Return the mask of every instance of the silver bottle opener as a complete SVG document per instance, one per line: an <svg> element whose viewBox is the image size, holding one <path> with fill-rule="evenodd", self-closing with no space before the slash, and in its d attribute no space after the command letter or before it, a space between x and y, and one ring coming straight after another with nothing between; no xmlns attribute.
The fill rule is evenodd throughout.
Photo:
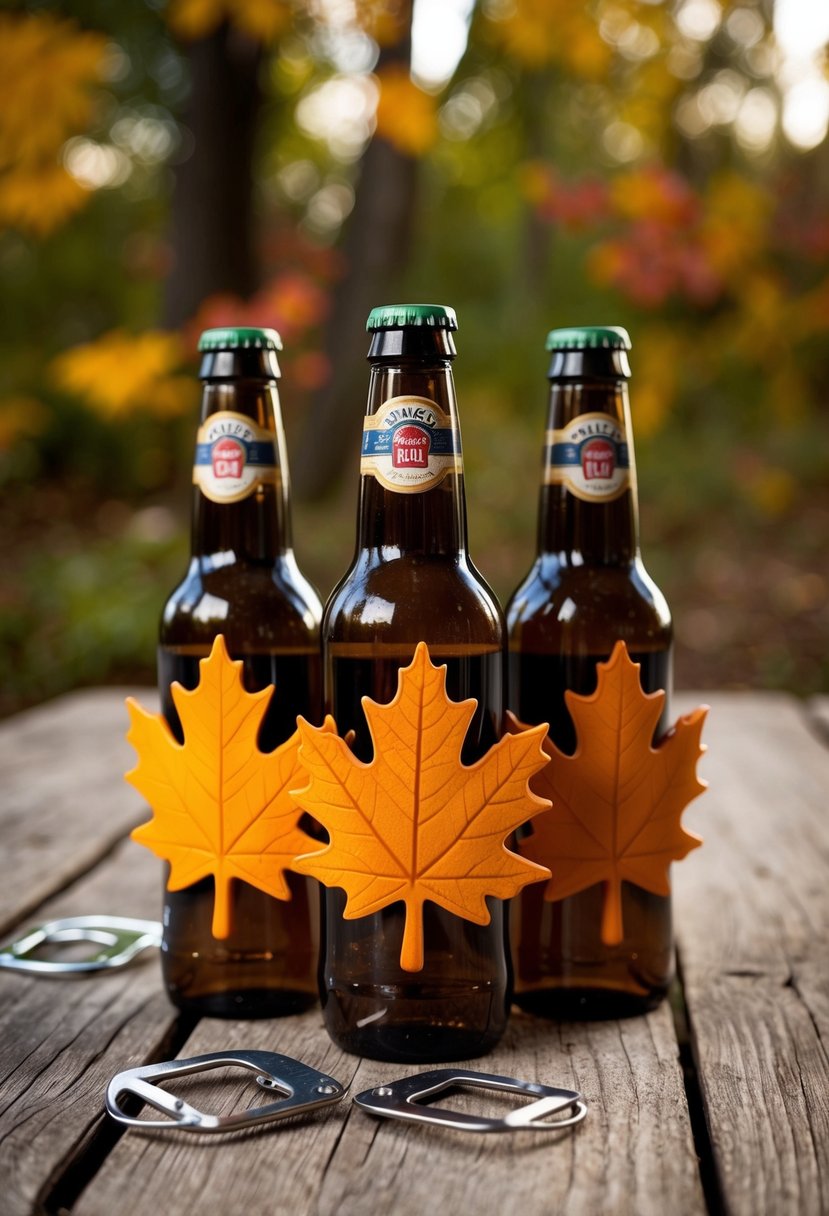
<svg viewBox="0 0 829 1216"><path fill-rule="evenodd" d="M403 1078L360 1093L353 1099L356 1105L375 1115L479 1133L525 1130L560 1130L580 1122L587 1115L587 1107L580 1093L508 1077L453 1068L445 1068ZM536 1097L537 1101L518 1107L502 1118L486 1117L424 1105L427 1100L442 1092L459 1086L529 1094ZM568 1118L550 1117L567 1110L573 1112Z"/></svg>
<svg viewBox="0 0 829 1216"><path fill-rule="evenodd" d="M162 928L160 922L104 915L87 915L58 919L30 929L20 938L0 948L0 967L46 976L65 977L97 972L124 966L146 948L161 946ZM65 961L32 958L33 952L43 945L75 944L89 941L102 947L93 958L83 961Z"/></svg>
<svg viewBox="0 0 829 1216"><path fill-rule="evenodd" d="M299 1114L338 1102L344 1097L346 1089L335 1079L288 1056L257 1050L231 1050L149 1065L121 1072L110 1081L106 1094L106 1109L115 1120L128 1126L150 1129L173 1128L185 1131L214 1133L232 1131ZM278 1101L224 1116L205 1114L168 1091L160 1089L158 1081L203 1072L227 1066L237 1066L256 1074L255 1083L266 1090L273 1090L284 1096ZM134 1095L167 1117L161 1120L148 1120L125 1114L119 1103L121 1096Z"/></svg>

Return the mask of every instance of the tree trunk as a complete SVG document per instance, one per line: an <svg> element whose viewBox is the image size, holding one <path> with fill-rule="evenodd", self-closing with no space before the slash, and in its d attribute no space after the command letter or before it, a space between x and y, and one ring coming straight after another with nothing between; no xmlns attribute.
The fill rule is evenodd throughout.
<svg viewBox="0 0 829 1216"><path fill-rule="evenodd" d="M335 290L325 341L325 351L332 371L328 381L312 400L301 440L292 459L293 483L300 498L318 499L337 482L343 467L343 453L355 450L366 391L365 353L367 349L365 322L371 307L390 302L387 298L410 254L417 176L417 160L400 152L383 137L373 137L362 160L355 201L344 242L347 271ZM410 56L410 35L381 53L379 68L396 61L408 64Z"/></svg>
<svg viewBox="0 0 829 1216"><path fill-rule="evenodd" d="M533 205L526 205L524 209L524 244L521 268L524 278L522 294L528 302L537 308L545 306L550 282L550 262L555 232L549 221L542 219ZM551 145L551 125L548 117L549 95L552 88L560 88L558 77L549 72L526 72L524 79L524 143L528 159L554 159L554 149Z"/></svg>
<svg viewBox="0 0 829 1216"><path fill-rule="evenodd" d="M168 326L177 327L192 317L204 299L220 291L248 297L258 286L252 207L253 189L253 154L261 97L259 82L261 46L227 25L213 35L189 45L188 54L192 83L185 121L193 140L192 154L177 167L173 194L171 232L174 261L165 291L164 320Z"/></svg>

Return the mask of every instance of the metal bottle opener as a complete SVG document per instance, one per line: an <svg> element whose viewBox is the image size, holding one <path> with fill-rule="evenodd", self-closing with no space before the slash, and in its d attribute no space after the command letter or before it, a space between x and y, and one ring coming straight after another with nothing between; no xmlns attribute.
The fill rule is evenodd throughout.
<svg viewBox="0 0 829 1216"><path fill-rule="evenodd" d="M185 1131L214 1133L232 1131L299 1114L338 1102L345 1096L346 1089L335 1079L292 1058L281 1054L256 1050L231 1050L149 1065L120 1072L110 1081L106 1094L106 1109L115 1120L128 1126L150 1129L173 1128ZM158 1081L203 1072L227 1066L237 1066L256 1074L255 1081L263 1089L276 1091L283 1096L277 1101L224 1116L205 1114L172 1093L159 1087ZM142 1119L125 1113L118 1102L125 1094L134 1095L167 1117L160 1120Z"/></svg>
<svg viewBox="0 0 829 1216"><path fill-rule="evenodd" d="M87 915L57 919L29 929L23 936L0 948L0 967L39 975L61 977L85 974L122 967L147 948L161 946L162 926L159 922L104 915ZM41 945L74 944L88 942L100 945L101 949L93 958L82 961L66 961L38 959L31 956Z"/></svg>
<svg viewBox="0 0 829 1216"><path fill-rule="evenodd" d="M369 1113L384 1117L411 1121L477 1133L535 1130L557 1131L580 1122L587 1115L587 1107L580 1093L513 1078L455 1068L444 1068L408 1077L362 1092L354 1098L354 1103ZM425 1105L427 1100L451 1088L464 1086L533 1095L538 1101L518 1107L502 1118L486 1117ZM553 1118L556 1114L573 1111L568 1118Z"/></svg>

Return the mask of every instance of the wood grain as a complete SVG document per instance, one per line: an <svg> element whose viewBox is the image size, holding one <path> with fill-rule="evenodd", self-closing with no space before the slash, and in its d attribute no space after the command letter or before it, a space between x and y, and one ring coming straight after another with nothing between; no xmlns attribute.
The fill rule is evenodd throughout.
<svg viewBox="0 0 829 1216"><path fill-rule="evenodd" d="M88 870L145 815L137 794L123 782L123 773L134 764L134 753L123 737L129 726L123 690L95 689L72 694L3 722L0 728L0 772L3 778L0 806L0 829L3 839L2 880L0 884L0 936L53 894ZM140 692L142 703L153 709L158 698L148 689Z"/></svg>
<svg viewBox="0 0 829 1216"><path fill-rule="evenodd" d="M667 1006L646 1018L591 1024L553 1024L516 1012L504 1043L484 1061L471 1064L480 1069L536 1079L581 1090L589 1104L589 1117L576 1130L548 1136L530 1132L514 1136L479 1137L370 1119L355 1109L351 1112L335 1161L328 1167L316 1212L354 1216L371 1213L378 1194L391 1195L390 1210L405 1216L434 1212L438 1193L440 1209L447 1212L595 1214L664 1214L673 1205L684 1214L705 1212L677 1059L676 1041ZM356 1081L364 1089L407 1070L365 1062ZM480 1109L481 1097L469 1095L465 1108Z"/></svg>
<svg viewBox="0 0 829 1216"><path fill-rule="evenodd" d="M200 1216L225 1216L229 1212L369 1216L381 1210L411 1216L439 1211L550 1213L611 1213L662 1216L671 1204L688 1216L705 1211L691 1136L672 1022L666 1006L651 1016L621 1023L552 1024L516 1012L503 1045L472 1068L545 1081L582 1090L591 1105L587 1120L573 1132L482 1137L378 1120L345 1102L333 1110L283 1128L222 1139L132 1131L121 1140L77 1204L78 1216L107 1216L117 1207L120 1215L198 1209ZM204 1019L188 1042L186 1055L244 1045L294 1054L351 1086L351 1094L421 1069L359 1060L339 1052L326 1038L319 1010L300 1017L265 1023L222 1023ZM250 1101L250 1086L203 1084L198 1093L205 1110L239 1109ZM481 1094L463 1099L467 1109L480 1109Z"/></svg>
<svg viewBox="0 0 829 1216"><path fill-rule="evenodd" d="M780 1215L829 1212L829 818L827 814L829 751L807 727L803 709L792 698L774 694L718 694L711 697L710 750L701 767L711 790L686 812L687 825L702 832L706 845L674 871L677 944L699 1078L725 1209L736 1216Z"/></svg>
<svg viewBox="0 0 829 1216"><path fill-rule="evenodd" d="M805 712L810 723L817 733L821 741L829 745L829 696L817 696L812 698L806 703Z"/></svg>
<svg viewBox="0 0 829 1216"><path fill-rule="evenodd" d="M71 1209L80 1216L156 1216L159 1211L195 1210L199 1216L286 1213L297 1216L511 1212L600 1216L706 1212L669 1006L643 1019L578 1025L550 1023L517 1013L500 1048L473 1067L578 1087L590 1101L590 1116L575 1132L480 1138L373 1119L346 1103L284 1127L220 1139L128 1131L116 1143L101 1131L103 1090L114 1071L166 1053L176 1019L162 992L156 960L94 981L49 982L0 972L0 1212L13 1216L40 1211L39 1195L72 1196L71 1173L79 1159L93 1174ZM710 698L713 711L705 733L710 749L700 768L712 787L683 817L707 844L673 869L677 938L694 1056L706 1123L698 1148L713 1155L719 1189L709 1193L713 1211L735 1216L810 1216L829 1211L829 749L817 724L823 703L808 708L781 694L716 694L678 698L680 710ZM121 693L102 691L69 697L0 726L0 819L5 847L0 918L17 922L46 892L59 894L38 911L38 917L94 911L156 916L160 905L159 863L135 845L116 843L146 812L121 778L130 761ZM354 1093L412 1070L345 1056L330 1044L316 1010L300 1017L260 1022L201 1021L179 1055L244 1045L294 1054L351 1084ZM249 1088L219 1085L211 1075L193 1081L200 1104L228 1110L250 1102ZM108 1153L102 1163L82 1157L90 1141ZM479 1108L481 1094L452 1100Z"/></svg>
<svg viewBox="0 0 829 1216"><path fill-rule="evenodd" d="M162 990L157 951L148 951L143 961L111 974L73 979L46 979L0 970L0 1178L4 1179L0 1208L4 1216L24 1216L32 1211L36 1198L47 1183L80 1148L104 1118L103 1097L106 1084L116 1071L157 1057L173 1028L175 1013ZM38 919L97 912L158 918L161 904L161 875L158 861L135 844L125 843L92 874L39 910Z"/></svg>

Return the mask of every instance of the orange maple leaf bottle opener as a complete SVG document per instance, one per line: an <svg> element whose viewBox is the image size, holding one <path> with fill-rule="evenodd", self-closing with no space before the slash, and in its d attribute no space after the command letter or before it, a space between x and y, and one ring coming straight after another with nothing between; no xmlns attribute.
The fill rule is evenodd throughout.
<svg viewBox="0 0 829 1216"><path fill-rule="evenodd" d="M311 784L295 794L298 804L327 828L332 839L325 849L297 859L295 868L347 893L346 920L367 916L400 901L407 909L399 965L406 971L419 972L424 966L423 907L427 900L476 925L490 923L486 896L506 899L550 873L542 863L522 858L505 846L504 839L529 817L539 814L549 804L529 790L528 780L547 763L541 747L546 725L503 737L482 759L466 767L459 755L477 704L472 700L454 703L445 692L446 668L431 663L426 643L419 643L412 664L400 670L397 694L388 705L380 705L365 696L362 703L374 746L374 758L367 764L356 758L341 737L300 721L300 758Z"/></svg>
<svg viewBox="0 0 829 1216"><path fill-rule="evenodd" d="M289 791L305 779L299 760L298 732L272 752L262 753L256 740L274 688L248 694L242 683L242 662L229 660L223 637L218 635L208 658L201 661L199 686L191 692L174 683L172 693L184 733L184 743L179 745L163 716L144 710L132 697L127 700L132 725L127 737L138 753L138 765L125 776L151 806L154 818L134 830L131 836L170 864L168 890L181 890L211 875L215 886L212 932L220 940L231 933L230 883L241 880L281 901L291 897L285 873L293 868L294 859L317 843L299 827L300 810ZM324 733L334 730L330 718L320 730Z"/></svg>
<svg viewBox="0 0 829 1216"><path fill-rule="evenodd" d="M539 498L538 546L534 563L508 604L509 651L507 704L523 722L547 721L555 755L539 781L555 783L556 808L529 828L545 839L554 882L524 889L512 916L516 1003L529 1011L556 1016L615 1016L648 1010L664 998L673 970L673 941L667 863L692 847L675 817L643 819L667 792L699 793L685 744L699 735L701 716L677 727L677 738L650 752L671 722L672 623L668 604L643 565L639 543L636 470L628 393L630 337L620 327L583 327L554 330L548 335L550 395ZM691 768L666 775L671 790L656 790L656 779L681 751ZM664 838L649 858L644 851L664 829ZM524 849L542 849L540 837L524 840ZM627 644L626 658L613 653L618 641ZM624 740L620 712L631 714Z"/></svg>
<svg viewBox="0 0 829 1216"><path fill-rule="evenodd" d="M176 683L191 691L199 685L200 665L220 633L231 658L242 661L243 687L252 694L277 686L266 706L257 741L266 754L291 738L298 713L319 724L322 718L322 679L319 628L323 605L298 568L292 548L289 480L278 390L280 337L273 329L233 327L208 330L200 337L202 396L193 463L191 552L184 576L165 601L159 630L158 681L162 712L179 744L184 738L171 688ZM196 1015L243 1017L275 1016L312 1005L317 993L317 892L309 881L289 872L290 900L273 896L249 880L232 879L227 906L228 935L218 938L213 931L215 882L212 876L165 893L162 976L171 1001Z"/></svg>
<svg viewBox="0 0 829 1216"><path fill-rule="evenodd" d="M401 669L410 665L419 642L427 642L432 662L446 667L446 691L453 702L474 704L465 738L437 751L429 763L448 781L461 756L466 767L483 758L501 737L503 722L503 615L493 594L468 556L462 448L452 369L457 321L453 310L442 305L400 304L375 308L368 318L370 379L363 434L355 559L327 602L322 625L325 699L341 734L354 730L353 756L366 764L386 752L391 740L375 747L362 706L364 696L383 706L394 700ZM350 894L336 884L325 890L320 969L322 1009L329 1034L344 1049L377 1058L415 1062L462 1059L483 1054L499 1040L507 1024L510 977L505 947L505 906L501 899L487 896L488 924L446 910L452 899L465 905L463 880L444 884L442 904L409 882L415 848L418 868L432 841L394 841L396 863L385 857L378 882L358 869L365 841L357 834L349 844L355 863L339 857L339 870L352 872ZM417 923L422 917L424 966L416 972L399 966L405 934L407 963L418 959ZM407 763L408 781L433 775ZM461 810L456 802L440 813L450 818ZM389 771L392 789L399 792L401 782Z"/></svg>
<svg viewBox="0 0 829 1216"><path fill-rule="evenodd" d="M619 642L608 662L598 666L598 687L590 697L567 692L566 701L576 729L578 745L573 756L564 755L547 737L543 744L550 761L533 782L535 790L552 801L552 807L535 821L533 834L521 843L521 854L552 870L544 895L548 901L561 900L600 883L604 887L600 937L606 946L619 946L623 940L622 882L627 882L658 895L670 894L669 867L703 842L699 836L684 829L679 819L687 804L707 788L696 776L696 763L705 750L699 739L707 711L703 706L682 717L654 748L652 741L662 710L665 692L642 693L638 665L630 661L625 644Z"/></svg>

